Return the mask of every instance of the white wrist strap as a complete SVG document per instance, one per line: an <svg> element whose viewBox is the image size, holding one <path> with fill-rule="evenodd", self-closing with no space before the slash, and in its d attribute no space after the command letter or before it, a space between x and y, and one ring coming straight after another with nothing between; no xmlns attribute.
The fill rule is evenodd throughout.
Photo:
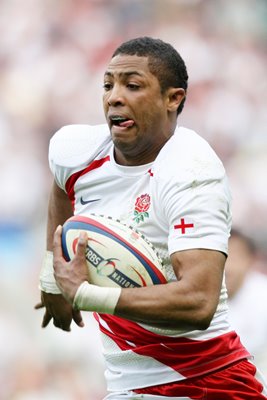
<svg viewBox="0 0 267 400"><path fill-rule="evenodd" d="M76 293L73 303L73 307L76 309L86 311L94 311L102 313L114 314L115 308L118 302L121 292L121 288L113 288L101 287L94 285L90 284L85 280L79 287Z"/></svg>
<svg viewBox="0 0 267 400"><path fill-rule="evenodd" d="M53 253L50 251L46 251L43 261L39 279L39 289L47 293L56 294L61 294L61 292L56 283L54 275L53 262Z"/></svg>

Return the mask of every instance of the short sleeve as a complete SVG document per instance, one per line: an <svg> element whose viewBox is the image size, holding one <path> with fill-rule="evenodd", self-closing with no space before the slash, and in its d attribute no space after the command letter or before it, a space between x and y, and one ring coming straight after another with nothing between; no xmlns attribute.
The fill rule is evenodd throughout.
<svg viewBox="0 0 267 400"><path fill-rule="evenodd" d="M48 158L51 171L57 184L61 189L65 190L65 185L69 177L74 173L86 167L90 161L94 159L98 154L111 139L107 125L97 125L93 126L87 125L68 125L63 127L54 134L50 141Z"/></svg>
<svg viewBox="0 0 267 400"><path fill-rule="evenodd" d="M164 199L164 205L165 213L169 226L169 235L168 242L169 254L179 251L188 249L199 248L217 250L227 254L228 250L228 241L231 224L231 197L226 176L221 178L198 181L193 181L186 185L179 186L173 182L165 194Z"/></svg>
<svg viewBox="0 0 267 400"><path fill-rule="evenodd" d="M193 131L182 128L178 128L175 134L162 151L155 166L156 191L161 213L161 222L167 221L168 241L169 254L186 249L200 248L217 250L227 254L229 234L231 226L231 195L225 169L221 161L208 143Z"/></svg>

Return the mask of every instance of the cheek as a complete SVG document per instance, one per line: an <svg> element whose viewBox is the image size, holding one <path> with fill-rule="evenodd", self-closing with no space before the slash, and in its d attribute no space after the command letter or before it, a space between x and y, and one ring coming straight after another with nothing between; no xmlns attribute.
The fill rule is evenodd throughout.
<svg viewBox="0 0 267 400"><path fill-rule="evenodd" d="M151 103L147 105L143 111L143 121L145 125L151 129L151 128L155 129L161 125L164 119L164 110L162 104L159 104Z"/></svg>
<svg viewBox="0 0 267 400"><path fill-rule="evenodd" d="M108 109L108 98L107 94L103 94L102 99L102 103L105 114L106 113Z"/></svg>

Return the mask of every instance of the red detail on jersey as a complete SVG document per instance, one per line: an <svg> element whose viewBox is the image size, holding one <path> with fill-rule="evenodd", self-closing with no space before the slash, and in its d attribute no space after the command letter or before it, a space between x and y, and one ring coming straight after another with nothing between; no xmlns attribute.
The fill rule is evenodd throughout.
<svg viewBox="0 0 267 400"><path fill-rule="evenodd" d="M149 169L148 172L151 177L155 176L154 175L151 169Z"/></svg>
<svg viewBox="0 0 267 400"><path fill-rule="evenodd" d="M173 369L186 378L201 375L204 373L210 372L227 365L250 356L248 352L241 343L238 335L233 331L227 333L207 340L194 340L183 337L173 337L158 335L145 329L136 323L112 315L102 314L98 316L95 312L95 317L99 323L100 330L109 337L119 346L122 351L130 350L140 355L150 357ZM102 318L111 330L106 329L101 323Z"/></svg>
<svg viewBox="0 0 267 400"><path fill-rule="evenodd" d="M145 218L149 217L149 213L147 211L149 210L151 203L151 199L149 195L150 194L145 193L147 194L143 194L137 198L135 204L134 217L134 221L138 223L145 220Z"/></svg>
<svg viewBox="0 0 267 400"><path fill-rule="evenodd" d="M85 169L78 171L70 176L67 181L65 186L67 194L71 201L73 209L74 209L75 199L75 192L74 187L77 180L82 176L89 172L102 166L105 162L110 161L110 156L107 156L103 158L98 160L95 160L86 167Z"/></svg>
<svg viewBox="0 0 267 400"><path fill-rule="evenodd" d="M177 225L174 225L174 229L181 229L181 233L184 234L186 233L186 229L189 228L193 228L194 226L194 224L192 223L187 223L186 225L184 218L181 218L181 224Z"/></svg>
<svg viewBox="0 0 267 400"><path fill-rule="evenodd" d="M135 209L138 213L142 213L147 212L150 207L151 199L150 201L150 197L148 194L144 194L142 195L136 199L135 205Z"/></svg>
<svg viewBox="0 0 267 400"><path fill-rule="evenodd" d="M197 377L186 380L157 385L139 389L135 388L133 392L143 394L148 394L151 396L165 396L169 397L176 396L189 398L195 400L203 398L203 394L205 390L204 397L212 399L223 399L242 400L245 398L249 399L266 400L263 383L256 374L256 367L246 359L245 360L237 361L229 366L229 371L227 367L218 374L217 373L205 375L202 377Z"/></svg>

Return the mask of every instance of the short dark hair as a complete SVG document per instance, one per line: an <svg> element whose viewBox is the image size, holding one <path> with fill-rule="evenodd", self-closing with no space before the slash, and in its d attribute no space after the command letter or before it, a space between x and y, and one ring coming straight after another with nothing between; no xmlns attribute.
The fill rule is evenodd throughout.
<svg viewBox="0 0 267 400"><path fill-rule="evenodd" d="M162 94L170 87L180 87L187 91L188 83L188 75L186 66L184 61L178 52L174 48L173 46L159 39L155 39L150 37L140 37L138 38L132 39L121 44L113 53L112 58L120 54L131 55L136 55L140 57L148 57L148 65L151 73L156 76L160 84ZM180 114L184 106L186 96L180 104L177 110L177 115Z"/></svg>

